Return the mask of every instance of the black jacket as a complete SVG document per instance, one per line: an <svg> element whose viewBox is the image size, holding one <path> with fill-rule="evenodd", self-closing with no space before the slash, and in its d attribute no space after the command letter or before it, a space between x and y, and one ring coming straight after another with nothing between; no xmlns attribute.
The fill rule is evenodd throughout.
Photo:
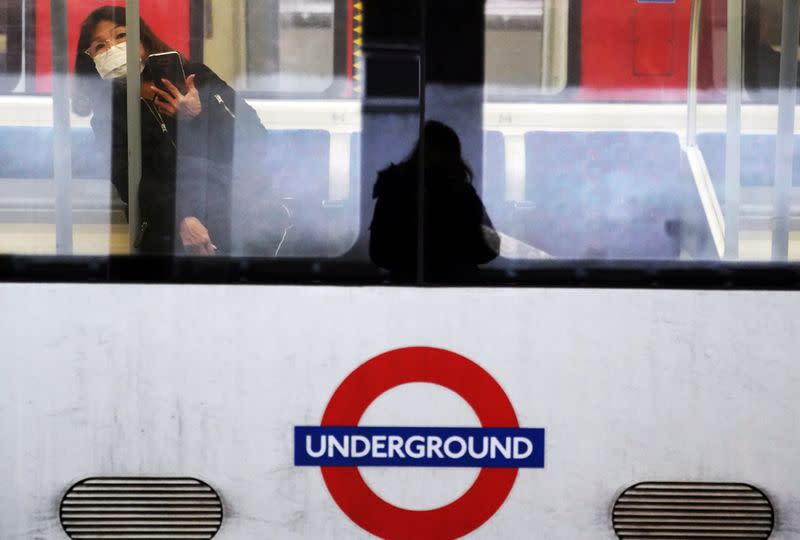
<svg viewBox="0 0 800 540"><path fill-rule="evenodd" d="M474 278L479 264L488 263L498 256L499 239L480 199L472 185L465 180L448 178L448 173L431 168L425 171L424 253L426 280L456 280ZM418 178L416 162L406 162L380 171L373 193L376 203L370 230L370 255L375 264L392 272L393 276L400 281L413 281L417 269L418 237Z"/></svg>
<svg viewBox="0 0 800 540"><path fill-rule="evenodd" d="M230 248L231 192L233 178L239 173L251 177L260 173L257 164L240 162L239 157L263 156L267 133L254 109L237 96L236 92L204 64L189 63L184 66L187 77L193 73L202 104L202 113L192 120L179 120L163 115L159 118L155 105L141 100L142 174L139 190L139 203L141 228L137 242L144 253L167 253L180 252L180 242L177 230L182 219L191 216L197 217L209 230L212 241L224 252ZM97 142L103 151L110 152L111 180L123 201L128 204L128 154L126 88L123 80L110 84L111 94L108 98L111 107L95 112L91 122ZM263 196L268 196L269 187L267 178L263 178ZM162 118L166 129L161 129Z"/></svg>

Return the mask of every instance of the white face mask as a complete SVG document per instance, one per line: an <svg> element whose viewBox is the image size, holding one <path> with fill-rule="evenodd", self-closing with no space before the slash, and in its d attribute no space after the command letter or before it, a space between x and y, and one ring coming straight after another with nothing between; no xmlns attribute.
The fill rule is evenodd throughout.
<svg viewBox="0 0 800 540"><path fill-rule="evenodd" d="M100 54L94 58L96 68L102 79L107 80L113 79L127 75L127 43L123 42L109 48L108 50Z"/></svg>

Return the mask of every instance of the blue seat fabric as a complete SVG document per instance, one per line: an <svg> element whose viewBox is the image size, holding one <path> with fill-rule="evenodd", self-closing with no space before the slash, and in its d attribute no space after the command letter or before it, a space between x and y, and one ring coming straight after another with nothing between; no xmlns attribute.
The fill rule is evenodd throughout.
<svg viewBox="0 0 800 540"><path fill-rule="evenodd" d="M526 135L526 199L533 204L525 223L515 231L520 238L558 257L632 259L674 259L679 255L680 246L674 234L669 234L670 224L687 219L700 223L698 200L690 175L686 169L678 138L675 134L640 132L531 132Z"/></svg>
<svg viewBox="0 0 800 540"><path fill-rule="evenodd" d="M53 131L51 127L5 126L0 128L0 178L41 179L53 178ZM74 178L86 179L91 178L109 178L110 167L107 162L104 168L98 158L98 154L94 141L94 136L90 128L72 128L71 135L72 174Z"/></svg>
<svg viewBox="0 0 800 540"><path fill-rule="evenodd" d="M774 185L775 150L776 140L775 135L763 134L744 134L741 140L741 187L764 187ZM718 197L721 203L725 201L725 163L726 137L724 133L705 133L698 135L698 146L702 153ZM800 136L795 136L795 149L793 163L793 186L800 186Z"/></svg>

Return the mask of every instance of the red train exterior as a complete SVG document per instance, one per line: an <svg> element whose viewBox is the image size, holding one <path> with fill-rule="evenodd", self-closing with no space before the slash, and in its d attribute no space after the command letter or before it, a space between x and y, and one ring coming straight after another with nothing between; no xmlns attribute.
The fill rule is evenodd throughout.
<svg viewBox="0 0 800 540"><path fill-rule="evenodd" d="M581 94L589 98L618 99L679 99L684 96L687 83L691 0L655 1L629 0L583 0L581 7L581 61L580 80Z"/></svg>
<svg viewBox="0 0 800 540"><path fill-rule="evenodd" d="M571 2L572 13L579 13L580 45L579 96L586 99L613 100L617 99L678 100L684 98L687 79L691 0L584 0ZM141 0L142 16L161 37L184 53L189 53L191 0ZM50 88L51 50L49 0L36 0L36 42L35 67L37 92L48 92ZM75 51L80 23L89 12L101 5L124 5L124 0L71 0L68 4L69 49ZM345 65L348 78L353 78L353 53L358 47L348 42ZM347 28L343 30L356 39L353 26L354 7L352 0L348 4Z"/></svg>
<svg viewBox="0 0 800 540"><path fill-rule="evenodd" d="M158 35L168 43L184 53L189 53L190 23L190 0L141 0L141 12L144 19ZM51 85L50 75L52 63L51 52L51 41L50 0L36 0L36 22L35 26L36 38L36 92L49 92ZM70 55L76 49L81 23L88 14L98 7L106 5L125 5L123 0L73 0L68 3L68 37Z"/></svg>

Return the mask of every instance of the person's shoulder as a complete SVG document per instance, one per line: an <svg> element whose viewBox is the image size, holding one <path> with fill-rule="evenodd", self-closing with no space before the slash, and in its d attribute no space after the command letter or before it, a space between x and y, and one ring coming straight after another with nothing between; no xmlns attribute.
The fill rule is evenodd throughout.
<svg viewBox="0 0 800 540"><path fill-rule="evenodd" d="M407 176L407 172L405 164L397 164L391 163L389 166L379 171L372 195L376 198L390 193L402 188L406 185L405 177Z"/></svg>
<svg viewBox="0 0 800 540"><path fill-rule="evenodd" d="M477 191L477 190L474 185L470 182L466 182L467 189L467 193L468 191L470 197L479 201L481 200L481 198Z"/></svg>
<svg viewBox="0 0 800 540"><path fill-rule="evenodd" d="M388 166L378 172L379 177L392 177L401 174L403 168L402 164L396 164L392 162Z"/></svg>
<svg viewBox="0 0 800 540"><path fill-rule="evenodd" d="M409 174L409 166L405 163L398 163L400 164L391 163L389 166L379 171L377 179L378 183L382 183L394 185L400 184L404 184Z"/></svg>

